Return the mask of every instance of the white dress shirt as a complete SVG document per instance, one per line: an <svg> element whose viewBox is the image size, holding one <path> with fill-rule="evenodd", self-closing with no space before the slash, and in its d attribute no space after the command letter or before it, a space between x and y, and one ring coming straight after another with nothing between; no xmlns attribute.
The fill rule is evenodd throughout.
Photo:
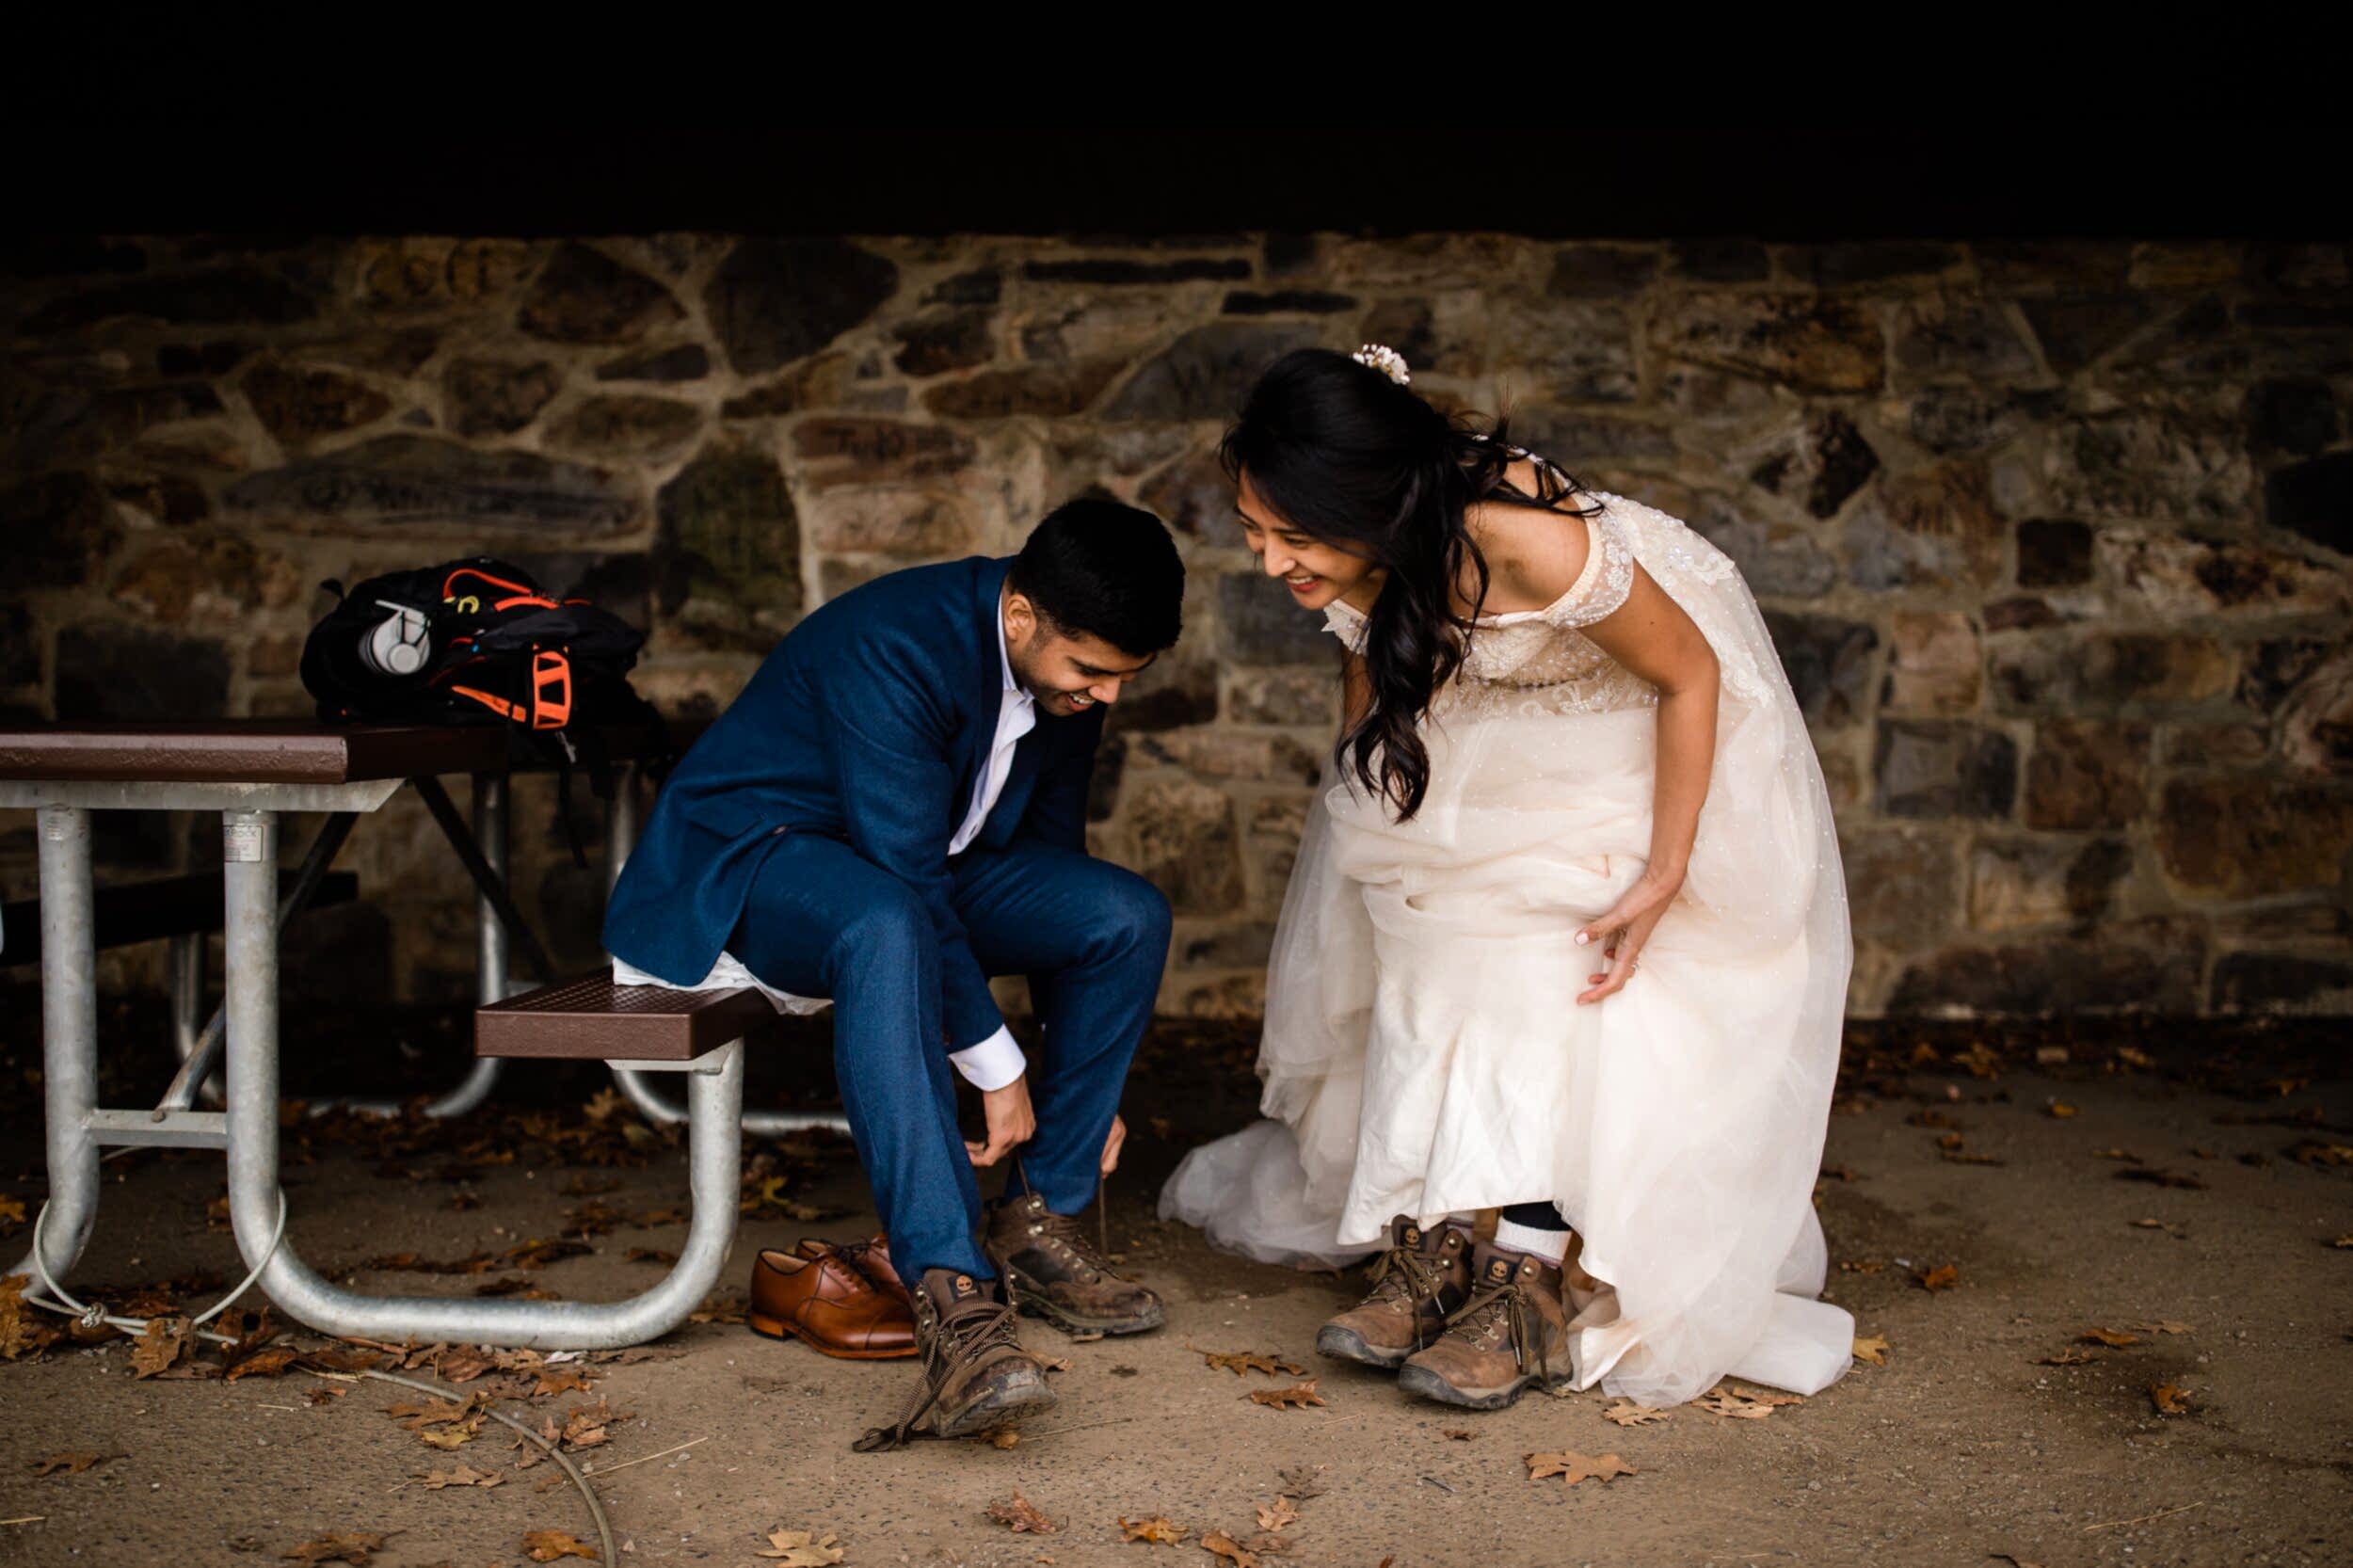
<svg viewBox="0 0 2353 1568"><path fill-rule="evenodd" d="M976 780L965 817L950 841L950 856L962 852L977 836L1001 792L1019 740L1036 726L1035 704L1030 694L1019 686L1011 668L1000 611L996 619L1002 682L1002 695L990 756ZM1008 1027L1002 1027L981 1042L951 1053L950 1060L966 1079L984 1091L1005 1086L1023 1075L1027 1064ZM828 1005L826 1000L796 997L763 983L731 954L722 951L710 974L694 985L671 987L691 990L732 989L749 985L761 991L780 1012L806 1014ZM612 963L615 984L673 984L614 957Z"/></svg>

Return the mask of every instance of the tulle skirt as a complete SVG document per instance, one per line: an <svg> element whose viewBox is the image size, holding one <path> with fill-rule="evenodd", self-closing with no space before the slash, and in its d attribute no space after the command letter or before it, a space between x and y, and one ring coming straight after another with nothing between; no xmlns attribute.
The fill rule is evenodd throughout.
<svg viewBox="0 0 2353 1568"><path fill-rule="evenodd" d="M1571 1325L1576 1383L1661 1407L1694 1398L1727 1373L1805 1394L1828 1385L1850 1366L1851 1316L1819 1300L1828 1256L1812 1196L1822 1150L1850 959L1843 882L1818 767L1776 663L1762 696L1726 690L1710 788L1684 890L1661 920L1625 989L1593 1005L1575 1000L1604 964L1573 933L1611 905L1646 867L1656 753L1656 708L1560 712L1534 703L1433 715L1431 797L1404 824L1327 768L1314 799L1276 935L1260 1059L1265 1121L1189 1153L1162 1192L1160 1213L1201 1226L1214 1244L1265 1261L1331 1267L1382 1246L1388 1220L1547 1199L1583 1238L1582 1265L1604 1288Z"/></svg>

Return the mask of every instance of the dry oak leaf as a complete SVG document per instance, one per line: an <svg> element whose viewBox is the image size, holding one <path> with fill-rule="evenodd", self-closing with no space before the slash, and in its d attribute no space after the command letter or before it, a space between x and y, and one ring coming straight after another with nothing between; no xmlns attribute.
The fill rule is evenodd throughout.
<svg viewBox="0 0 2353 1568"><path fill-rule="evenodd" d="M1246 1397L1253 1402L1278 1409L1285 1409L1310 1405L1322 1406L1327 1403L1317 1392L1318 1379L1308 1379L1289 1388L1253 1390Z"/></svg>
<svg viewBox="0 0 2353 1568"><path fill-rule="evenodd" d="M425 1489L436 1491L454 1486L487 1489L500 1485L504 1478L499 1473L479 1471L462 1464L451 1471L434 1470L417 1479Z"/></svg>
<svg viewBox="0 0 2353 1568"><path fill-rule="evenodd" d="M2112 1348L2123 1348L2138 1343L2138 1336L2094 1327L2086 1331L2077 1337L2080 1343L2094 1343Z"/></svg>
<svg viewBox="0 0 2353 1568"><path fill-rule="evenodd" d="M1247 1372L1257 1372L1271 1376L1279 1375L1302 1376L1305 1367L1279 1356L1257 1352L1213 1352L1188 1346L1203 1357L1207 1366L1213 1369L1227 1369L1239 1377Z"/></svg>
<svg viewBox="0 0 2353 1568"><path fill-rule="evenodd" d="M2089 1351L2068 1348L2038 1359L2035 1364L2052 1366L2070 1366L2092 1363L2098 1359Z"/></svg>
<svg viewBox="0 0 2353 1568"><path fill-rule="evenodd" d="M1959 1282L1958 1265L1946 1264L1926 1270L1915 1275L1917 1282L1930 1292L1952 1288Z"/></svg>
<svg viewBox="0 0 2353 1568"><path fill-rule="evenodd" d="M478 1437L483 1416L478 1413L463 1422L429 1430L420 1430L417 1434L422 1442L444 1451L453 1451Z"/></svg>
<svg viewBox="0 0 2353 1568"><path fill-rule="evenodd" d="M490 1356L470 1347L458 1347L443 1352L436 1361L435 1369L443 1381L453 1384L462 1384L480 1377L493 1369L495 1364Z"/></svg>
<svg viewBox="0 0 2353 1568"><path fill-rule="evenodd" d="M550 1562L560 1559L580 1558L594 1561L601 1561L599 1552L565 1531L554 1529L545 1529L527 1532L523 1539L523 1545L532 1561Z"/></svg>
<svg viewBox="0 0 2353 1568"><path fill-rule="evenodd" d="M1800 1396L1769 1392L1753 1395L1720 1385L1692 1402L1699 1408L1729 1418L1758 1419L1769 1417L1778 1407L1803 1402Z"/></svg>
<svg viewBox="0 0 2353 1568"><path fill-rule="evenodd" d="M349 1532L324 1537L301 1544L282 1554L280 1558L307 1564L343 1562L361 1568L372 1560L370 1554L382 1548L389 1536L385 1533Z"/></svg>
<svg viewBox="0 0 2353 1568"><path fill-rule="evenodd" d="M95 1451L77 1450L58 1453L29 1463L28 1467L36 1477L45 1477L55 1473L78 1474L110 1459L123 1456L120 1454Z"/></svg>
<svg viewBox="0 0 2353 1568"><path fill-rule="evenodd" d="M1890 1347L1887 1340L1881 1336L1856 1336L1853 1341L1852 1353L1858 1362L1876 1367L1884 1366L1886 1353Z"/></svg>
<svg viewBox="0 0 2353 1568"><path fill-rule="evenodd" d="M194 1346L189 1320L180 1317L159 1317L150 1320L133 1347L132 1361L136 1378L145 1379L166 1371L187 1358Z"/></svg>
<svg viewBox="0 0 2353 1568"><path fill-rule="evenodd" d="M1636 1426L1664 1421L1670 1418L1668 1411L1641 1405L1629 1400L1621 1399L1601 1412L1604 1417L1620 1426Z"/></svg>
<svg viewBox="0 0 2353 1568"><path fill-rule="evenodd" d="M2199 1408L2197 1402L2187 1390L2171 1384L2153 1384L2149 1391L2155 1412L2161 1416L2175 1416L2192 1414Z"/></svg>
<svg viewBox="0 0 2353 1568"><path fill-rule="evenodd" d="M1178 1544L1189 1531L1188 1528L1175 1525L1163 1515L1157 1515L1147 1519L1130 1520L1123 1515L1116 1522L1123 1532L1122 1543Z"/></svg>
<svg viewBox="0 0 2353 1568"><path fill-rule="evenodd" d="M1273 1532L1284 1529L1298 1522L1299 1514L1289 1496L1277 1495L1272 1505L1261 1504L1257 1507L1257 1523L1261 1530Z"/></svg>
<svg viewBox="0 0 2353 1568"><path fill-rule="evenodd" d="M530 1398L540 1398L569 1392L590 1392L591 1388L589 1378L581 1370L570 1366L537 1371Z"/></svg>
<svg viewBox="0 0 2353 1568"><path fill-rule="evenodd" d="M301 1353L296 1349L290 1347L278 1347L256 1351L237 1360L225 1370L224 1381L232 1383L246 1376L280 1377Z"/></svg>
<svg viewBox="0 0 2353 1568"><path fill-rule="evenodd" d="M1606 1483L1618 1477L1637 1473L1615 1453L1593 1456L1571 1450L1549 1454L1531 1453L1526 1457L1531 1481L1561 1475L1567 1485L1574 1486L1587 1480L1596 1480Z"/></svg>
<svg viewBox="0 0 2353 1568"><path fill-rule="evenodd" d="M768 1532L769 1548L759 1550L755 1556L780 1563L781 1568L824 1568L841 1561L845 1552L837 1543L837 1535L829 1530L820 1538L815 1530L789 1530L778 1528Z"/></svg>
<svg viewBox="0 0 2353 1568"><path fill-rule="evenodd" d="M1011 1497L991 1502L984 1511L988 1518L1006 1526L1011 1531L1042 1534L1055 1532L1060 1527L1038 1510L1016 1488Z"/></svg>
<svg viewBox="0 0 2353 1568"><path fill-rule="evenodd" d="M1258 1558L1235 1542L1225 1531L1213 1531L1203 1536L1197 1544L1214 1556L1228 1560L1237 1568L1258 1568Z"/></svg>

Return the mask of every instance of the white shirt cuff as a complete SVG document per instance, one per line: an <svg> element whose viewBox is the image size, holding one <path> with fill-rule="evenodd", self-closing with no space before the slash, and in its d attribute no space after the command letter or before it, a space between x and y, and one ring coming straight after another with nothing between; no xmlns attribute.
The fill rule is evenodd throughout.
<svg viewBox="0 0 2353 1568"><path fill-rule="evenodd" d="M950 1060L968 1081L983 1091L994 1090L1010 1084L1026 1071L1026 1061L1008 1027L1001 1026L993 1034L974 1045L950 1054Z"/></svg>

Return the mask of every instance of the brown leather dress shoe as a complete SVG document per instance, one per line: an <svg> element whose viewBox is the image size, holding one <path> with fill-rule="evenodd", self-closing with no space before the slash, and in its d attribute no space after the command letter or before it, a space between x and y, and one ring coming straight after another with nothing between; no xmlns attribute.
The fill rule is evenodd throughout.
<svg viewBox="0 0 2353 1568"><path fill-rule="evenodd" d="M752 1276L747 1323L754 1331L771 1338L797 1337L826 1355L848 1359L892 1359L917 1354L913 1312L903 1290L888 1293L836 1251L809 1258L770 1248L759 1252Z"/></svg>
<svg viewBox="0 0 2353 1568"><path fill-rule="evenodd" d="M897 1272L889 1254L887 1234L879 1232L866 1240L840 1244L804 1237L794 1250L798 1256L811 1259L833 1254L864 1276L883 1294L892 1297L907 1308L912 1323L912 1302L907 1286Z"/></svg>

